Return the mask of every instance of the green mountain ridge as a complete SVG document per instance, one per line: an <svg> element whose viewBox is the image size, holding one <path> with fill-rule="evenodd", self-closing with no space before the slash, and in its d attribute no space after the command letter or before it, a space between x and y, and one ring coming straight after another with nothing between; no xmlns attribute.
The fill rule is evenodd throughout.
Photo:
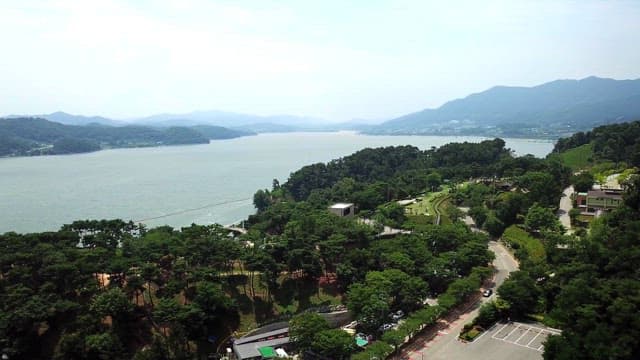
<svg viewBox="0 0 640 360"><path fill-rule="evenodd" d="M372 134L419 134L423 133L495 135L522 135L556 137L590 129L595 126L640 118L640 79L632 80L619 80L590 77L580 80L559 80L532 87L515 87L499 86L459 99L448 102L436 109L427 109L390 120L365 132Z"/></svg>
<svg viewBox="0 0 640 360"><path fill-rule="evenodd" d="M210 126L156 128L144 126L132 125L115 127L106 125L96 124L81 126L61 124L38 118L9 118L0 120L0 156L20 156L62 154L89 152L107 148L153 146L166 145L205 144L214 139L225 139L253 135L253 133L228 129L222 127Z"/></svg>

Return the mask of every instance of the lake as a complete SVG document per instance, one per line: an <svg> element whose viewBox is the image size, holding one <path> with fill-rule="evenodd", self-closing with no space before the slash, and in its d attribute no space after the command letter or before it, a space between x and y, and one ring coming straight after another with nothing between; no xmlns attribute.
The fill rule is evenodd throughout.
<svg viewBox="0 0 640 360"><path fill-rule="evenodd" d="M168 225L179 227L191 224L236 223L254 212L251 198L258 188L271 188L273 178L283 183L292 172L305 165L326 161L347 155L364 148L397 145L413 145L425 150L451 142L478 142L486 138L479 137L423 136L370 136L349 132L332 133L293 133L265 134L228 140L217 140L205 145L197 145L107 150L85 154L0 159L0 231L35 232L59 229L64 224L79 219L120 218L144 223L149 226ZM539 140L505 139L506 145L519 155L530 154L540 157L546 156L553 148L553 142Z"/></svg>

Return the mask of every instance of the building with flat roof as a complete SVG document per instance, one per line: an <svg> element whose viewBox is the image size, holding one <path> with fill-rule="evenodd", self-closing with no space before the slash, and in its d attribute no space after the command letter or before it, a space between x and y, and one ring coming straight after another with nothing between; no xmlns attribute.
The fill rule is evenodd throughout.
<svg viewBox="0 0 640 360"><path fill-rule="evenodd" d="M329 207L330 212L342 217L353 216L355 211L355 208L353 203L336 203Z"/></svg>
<svg viewBox="0 0 640 360"><path fill-rule="evenodd" d="M290 346L290 341L288 331L288 327L283 328L256 335L248 336L237 339L233 342L233 351L237 360L250 360L267 358L269 357L265 357L265 348L279 348L288 349Z"/></svg>
<svg viewBox="0 0 640 360"><path fill-rule="evenodd" d="M583 204L586 208L586 212L594 213L600 211L605 211L617 208L621 205L623 200L621 191L603 190L589 190L586 195L586 198ZM578 205L582 205L580 201Z"/></svg>

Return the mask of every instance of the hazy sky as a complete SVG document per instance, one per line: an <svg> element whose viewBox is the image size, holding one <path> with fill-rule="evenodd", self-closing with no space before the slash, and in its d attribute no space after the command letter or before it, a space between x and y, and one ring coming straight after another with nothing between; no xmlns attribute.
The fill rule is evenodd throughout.
<svg viewBox="0 0 640 360"><path fill-rule="evenodd" d="M37 114L57 111L124 118L163 112L183 112L214 109L257 114L296 114L344 121L353 118L384 119L430 107L497 85L534 85L560 78L582 78L592 75L622 79L640 77L640 1L468 1L314 1L104 0L56 1L0 0L0 114L21 113Z"/></svg>

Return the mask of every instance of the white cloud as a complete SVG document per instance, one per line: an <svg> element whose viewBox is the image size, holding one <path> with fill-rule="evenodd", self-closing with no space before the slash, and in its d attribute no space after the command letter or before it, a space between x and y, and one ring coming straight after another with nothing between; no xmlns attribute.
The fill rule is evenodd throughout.
<svg viewBox="0 0 640 360"><path fill-rule="evenodd" d="M154 113L217 108L225 110L268 114L288 112L345 119L352 117L384 117L406 113L497 84L534 84L560 77L595 75L633 77L640 55L631 43L640 30L633 20L640 12L634 3L609 4L588 1L579 6L565 2L461 2L453 5L418 1L367 4L361 8L344 2L313 4L305 2L233 2L198 0L23 1L0 5L0 42L4 48L0 61L0 76L7 85L0 89L0 112L34 113L61 110L125 117Z"/></svg>

